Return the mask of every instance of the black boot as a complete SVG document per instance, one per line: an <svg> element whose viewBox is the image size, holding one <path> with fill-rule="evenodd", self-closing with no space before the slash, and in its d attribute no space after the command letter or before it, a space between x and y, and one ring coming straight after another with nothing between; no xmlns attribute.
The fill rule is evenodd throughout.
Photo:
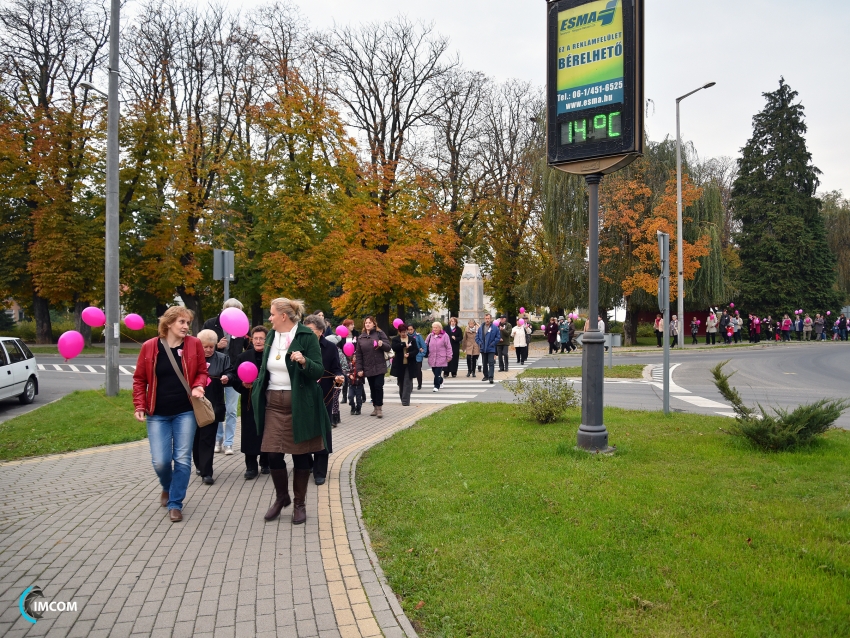
<svg viewBox="0 0 850 638"><path fill-rule="evenodd" d="M307 488L309 482L310 470L300 470L296 469L293 473L293 479L294 507L292 517L292 525L304 524L306 520L306 509L305 504Z"/></svg>
<svg viewBox="0 0 850 638"><path fill-rule="evenodd" d="M291 501L288 491L288 474L287 470L273 469L271 473L276 492L276 499L265 515L265 520L269 521L278 517L282 509L290 505Z"/></svg>

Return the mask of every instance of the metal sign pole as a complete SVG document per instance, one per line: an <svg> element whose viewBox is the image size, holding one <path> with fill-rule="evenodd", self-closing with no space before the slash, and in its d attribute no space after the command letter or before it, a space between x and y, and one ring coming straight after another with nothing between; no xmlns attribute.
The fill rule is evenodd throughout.
<svg viewBox="0 0 850 638"><path fill-rule="evenodd" d="M598 220L599 184L602 179L601 173L585 176L589 197L589 241L588 245L589 271L589 289L588 322L583 335L582 398L582 421L577 434L577 447L586 450L608 450L608 433L603 420L604 365L604 335L599 331L598 322Z"/></svg>
<svg viewBox="0 0 850 638"><path fill-rule="evenodd" d="M659 308L663 314L663 408L665 416L670 413L669 393L670 373L670 313L669 292L670 288L669 257L669 234L657 231L662 272L659 281L659 291L658 298Z"/></svg>

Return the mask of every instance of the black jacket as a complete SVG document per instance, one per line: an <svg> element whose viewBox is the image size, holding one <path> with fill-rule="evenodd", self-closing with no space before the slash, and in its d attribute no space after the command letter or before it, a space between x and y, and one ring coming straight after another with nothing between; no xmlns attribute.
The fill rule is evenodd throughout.
<svg viewBox="0 0 850 638"><path fill-rule="evenodd" d="M343 371L340 364L337 346L322 336L319 340L324 370L322 377L319 382L326 407L330 405L333 399L334 377L343 375Z"/></svg>
<svg viewBox="0 0 850 638"><path fill-rule="evenodd" d="M400 377L405 374L412 377L416 376L416 366L408 365L412 362L415 362L418 351L418 347L415 338L408 340L407 350L408 356L406 366L404 362L404 355L405 347L400 337L397 335L392 338L391 345L394 354L390 372L392 377Z"/></svg>
<svg viewBox="0 0 850 638"><path fill-rule="evenodd" d="M228 356L219 351L215 351L212 356L207 358L206 361L209 365L207 372L209 376L210 382L206 389L206 397L212 404L215 414L216 420L220 422L225 420L226 410L224 391L224 387L221 381L221 376L227 376L229 385L234 377L233 369Z"/></svg>
<svg viewBox="0 0 850 638"><path fill-rule="evenodd" d="M231 362L236 361L241 354L249 345L249 339L246 337L235 338L230 336L228 347L224 349L218 349L216 350L228 356ZM203 326L203 329L209 329L215 331L220 341L225 335L224 331L220 323L220 314L206 321Z"/></svg>

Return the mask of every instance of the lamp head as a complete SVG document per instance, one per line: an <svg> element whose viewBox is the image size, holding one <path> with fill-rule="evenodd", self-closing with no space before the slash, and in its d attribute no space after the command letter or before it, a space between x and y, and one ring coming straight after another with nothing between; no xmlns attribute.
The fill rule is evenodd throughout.
<svg viewBox="0 0 850 638"><path fill-rule="evenodd" d="M716 85L716 82L710 82L703 86L702 88L705 89L712 87Z"/></svg>

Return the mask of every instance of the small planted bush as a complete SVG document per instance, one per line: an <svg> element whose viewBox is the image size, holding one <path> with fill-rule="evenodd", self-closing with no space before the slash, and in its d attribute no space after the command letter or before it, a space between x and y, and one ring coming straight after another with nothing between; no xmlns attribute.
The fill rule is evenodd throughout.
<svg viewBox="0 0 850 638"><path fill-rule="evenodd" d="M807 444L816 436L822 434L831 428L844 410L850 407L848 399L834 400L823 399L813 403L801 405L791 411L780 408L771 408L772 414L767 412L759 403L758 410L745 406L737 390L728 383L733 374L727 374L722 371L728 360L718 364L711 370L715 384L722 396L731 403L736 414L736 419L729 434L744 437L761 449L768 451L786 450Z"/></svg>
<svg viewBox="0 0 850 638"><path fill-rule="evenodd" d="M551 377L532 382L520 380L503 382L503 386L515 395L518 401L518 405L525 416L534 419L540 423L553 423L569 409L578 405L580 401L580 393L575 390L572 383L561 377Z"/></svg>

